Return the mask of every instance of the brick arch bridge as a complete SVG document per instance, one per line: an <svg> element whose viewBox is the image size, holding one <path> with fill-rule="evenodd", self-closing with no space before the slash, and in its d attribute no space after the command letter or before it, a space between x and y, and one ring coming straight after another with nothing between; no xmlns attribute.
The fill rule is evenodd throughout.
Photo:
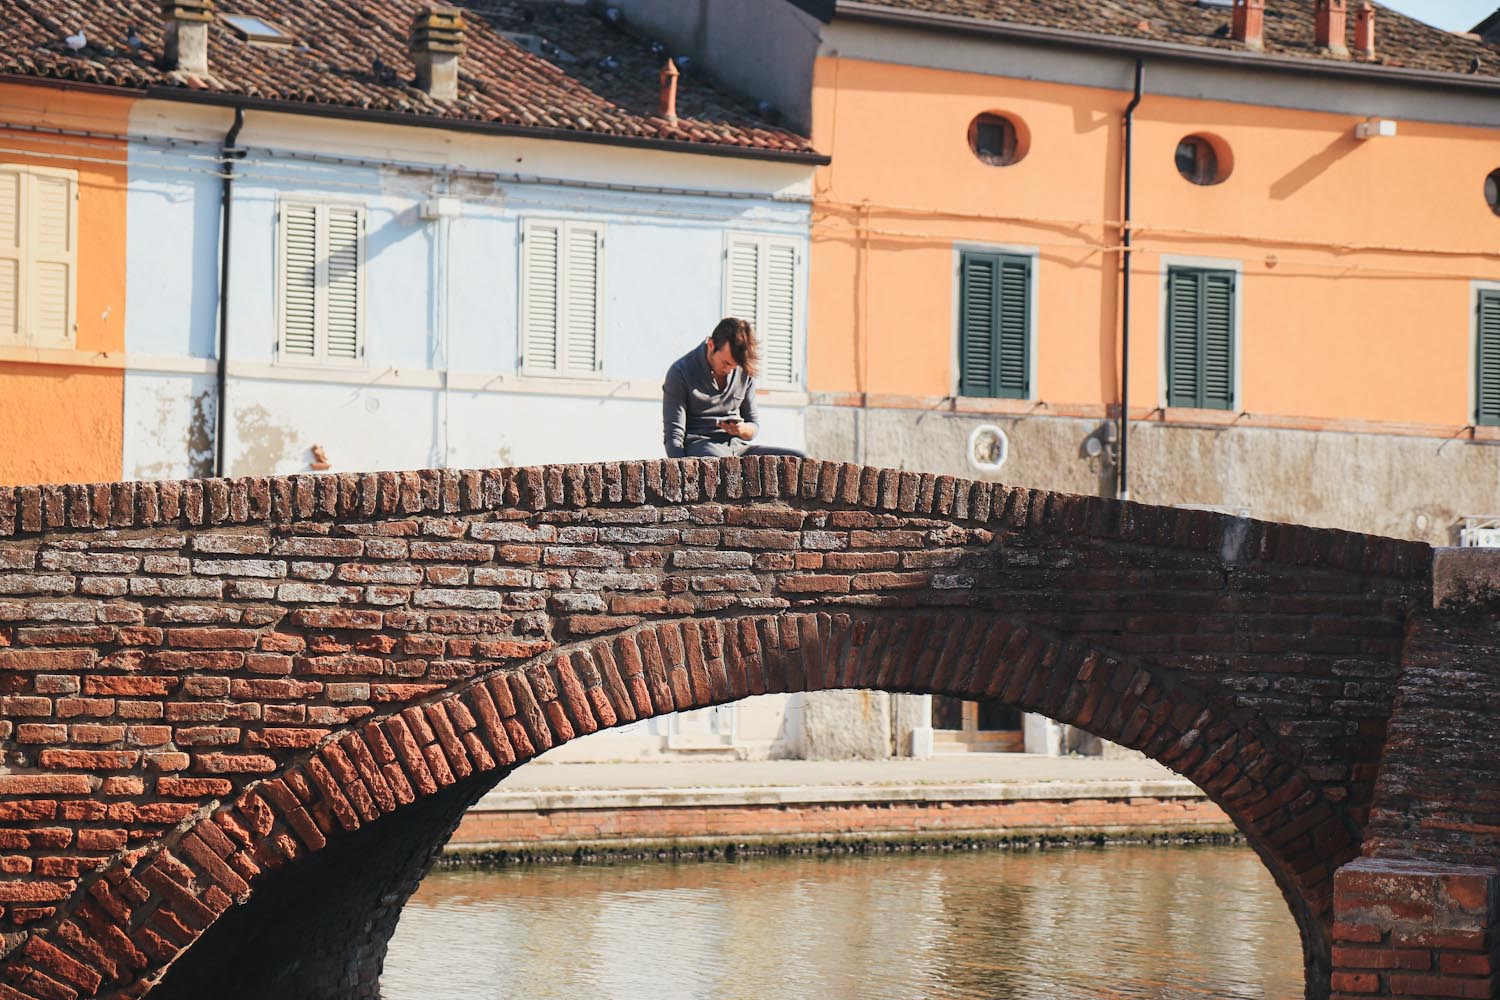
<svg viewBox="0 0 1500 1000"><path fill-rule="evenodd" d="M997 699L1141 750L1194 781L1235 821L1275 877L1304 936L1308 996L1394 986L1374 950L1408 944L1370 915L1403 874L1360 869L1412 616L1431 607L1431 548L1416 543L856 466L779 458L0 489L0 927L0 1000L100 997L375 997L385 946L403 903L468 805L535 753L600 728L766 692L853 688ZM1428 940L1423 953L1440 979L1450 950L1485 953L1488 925L1478 943ZM1423 856L1399 830L1385 837L1390 857ZM1442 928L1472 917L1459 890ZM1460 876L1442 869L1435 893Z"/></svg>

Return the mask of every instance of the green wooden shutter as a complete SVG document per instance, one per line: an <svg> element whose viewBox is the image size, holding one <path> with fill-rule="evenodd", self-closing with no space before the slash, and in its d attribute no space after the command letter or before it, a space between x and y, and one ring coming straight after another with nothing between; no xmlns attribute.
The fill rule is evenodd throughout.
<svg viewBox="0 0 1500 1000"><path fill-rule="evenodd" d="M1234 305L1235 277L1232 272L1208 271L1203 273L1202 360L1201 407L1228 410L1233 409L1234 379Z"/></svg>
<svg viewBox="0 0 1500 1000"><path fill-rule="evenodd" d="M999 360L995 374L994 396L1024 399L1029 395L1029 370L1030 276L1031 260L1026 257L1006 255L999 259L1000 288L996 353Z"/></svg>
<svg viewBox="0 0 1500 1000"><path fill-rule="evenodd" d="M977 253L964 253L961 258L959 326L960 394L966 396L1020 398L1029 397L1030 295L1030 257Z"/></svg>
<svg viewBox="0 0 1500 1000"><path fill-rule="evenodd" d="M1500 291L1481 291L1478 296L1478 311L1476 333L1476 412L1475 421L1478 425L1491 426L1500 425Z"/></svg>
<svg viewBox="0 0 1500 1000"><path fill-rule="evenodd" d="M1172 267L1168 274L1167 315L1167 402L1172 407L1232 409L1234 404L1234 366L1235 276L1233 272Z"/></svg>
<svg viewBox="0 0 1500 1000"><path fill-rule="evenodd" d="M998 274L998 259L992 255L966 254L961 259L960 323L960 393L965 396L987 396L991 394L995 367L994 336Z"/></svg>

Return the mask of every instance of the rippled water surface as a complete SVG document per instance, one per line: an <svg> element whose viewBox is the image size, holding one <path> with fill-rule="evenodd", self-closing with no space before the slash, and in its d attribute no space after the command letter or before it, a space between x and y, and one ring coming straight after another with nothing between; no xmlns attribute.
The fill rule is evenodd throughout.
<svg viewBox="0 0 1500 1000"><path fill-rule="evenodd" d="M540 868L433 873L408 905L393 941L382 984L386 1000L604 998L612 1000L786 1000L1016 998L1231 998L1293 1000L1302 996L1301 955L1295 926L1267 871L1247 849L1142 847L1009 853Z"/></svg>

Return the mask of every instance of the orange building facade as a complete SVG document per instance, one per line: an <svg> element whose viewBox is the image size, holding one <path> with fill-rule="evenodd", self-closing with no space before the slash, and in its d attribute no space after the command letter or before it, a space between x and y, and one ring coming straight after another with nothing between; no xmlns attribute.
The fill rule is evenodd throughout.
<svg viewBox="0 0 1500 1000"><path fill-rule="evenodd" d="M1493 204L1499 118L1482 104L1485 81L1414 72L1374 60L1301 59L1237 50L1185 57L1180 47L1086 38L1014 39L974 19L896 20L879 11L849 18L842 5L824 32L812 79L812 135L832 161L817 178L810 272L808 446L821 457L969 475L1074 492L1114 494L1123 457L1128 495L1144 502L1211 506L1261 517L1455 543L1466 516L1500 510L1500 435L1491 423L1500 316L1487 293L1500 287L1500 218ZM1020 291L1009 306L1017 334L1011 391L977 391L965 377L966 259L1014 261ZM1217 393L1182 392L1184 370L1169 374L1173 345L1191 350L1169 311L1169 285L1207 271L1223 280ZM1124 364L1125 137L1137 59L1142 62L1142 94L1133 112L1129 326L1129 452L1122 457L1117 426ZM970 463L976 428L999 428L1009 447L998 469ZM1211 175L1178 169L1184 142L1212 151ZM976 148L976 122L1004 129L989 136L996 149ZM981 458L997 458L992 432L980 432ZM1281 3L1291 14L1304 9L1312 35L1312 4Z"/></svg>
<svg viewBox="0 0 1500 1000"><path fill-rule="evenodd" d="M125 333L127 152L124 137L131 99L66 89L0 82L4 122L0 124L0 485L116 480L121 474ZM83 144L66 133L83 130L97 137ZM120 134L118 142L97 135Z"/></svg>

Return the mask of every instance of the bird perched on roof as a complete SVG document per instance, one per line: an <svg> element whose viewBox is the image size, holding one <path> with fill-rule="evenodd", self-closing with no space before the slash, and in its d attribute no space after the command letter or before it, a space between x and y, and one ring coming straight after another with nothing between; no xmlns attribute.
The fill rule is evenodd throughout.
<svg viewBox="0 0 1500 1000"><path fill-rule="evenodd" d="M1481 58L1476 55L1471 60L1468 67L1468 72L1471 74L1476 74L1482 71L1483 65Z"/></svg>
<svg viewBox="0 0 1500 1000"><path fill-rule="evenodd" d="M143 46L144 42L134 25L128 26L125 42L126 46L132 50L138 50Z"/></svg>
<svg viewBox="0 0 1500 1000"><path fill-rule="evenodd" d="M83 29L81 29L75 34L66 36L64 39L65 44L71 51L76 52L80 51L87 46L88 42L87 38Z"/></svg>

